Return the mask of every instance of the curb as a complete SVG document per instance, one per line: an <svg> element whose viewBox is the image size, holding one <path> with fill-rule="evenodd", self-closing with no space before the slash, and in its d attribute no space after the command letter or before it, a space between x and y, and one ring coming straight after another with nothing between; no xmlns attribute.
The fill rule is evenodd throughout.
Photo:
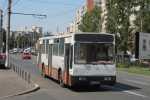
<svg viewBox="0 0 150 100"><path fill-rule="evenodd" d="M0 99L3 99L16 96L23 95L33 92L34 92L40 89L40 86L37 84L33 84L33 88L20 92L15 94L2 97L0 97Z"/></svg>

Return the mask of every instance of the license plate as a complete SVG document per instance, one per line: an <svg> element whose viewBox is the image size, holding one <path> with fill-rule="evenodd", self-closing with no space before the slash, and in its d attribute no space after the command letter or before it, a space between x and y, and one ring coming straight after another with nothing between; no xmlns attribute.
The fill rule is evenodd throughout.
<svg viewBox="0 0 150 100"><path fill-rule="evenodd" d="M98 81L91 81L90 84L94 85L99 84L101 83Z"/></svg>

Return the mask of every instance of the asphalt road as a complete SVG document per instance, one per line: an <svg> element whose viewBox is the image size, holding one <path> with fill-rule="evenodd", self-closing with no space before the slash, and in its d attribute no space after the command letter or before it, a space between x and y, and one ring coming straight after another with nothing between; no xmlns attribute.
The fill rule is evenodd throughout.
<svg viewBox="0 0 150 100"><path fill-rule="evenodd" d="M150 77L143 76L139 75L130 74L123 72L118 72L117 77L117 81L118 81L116 85L112 87L108 86L102 86L98 88L90 87L74 90L67 88L63 88L59 86L56 82L50 79L41 77L40 72L38 69L38 67L36 65L36 58L34 57L33 56L31 60L22 60L20 56L18 55L11 55L11 60L9 60L18 66L22 67L25 70L31 73L32 77L34 81L35 82L41 86L41 88L39 91L29 94L21 96L11 98L4 99L7 100L150 100Z"/></svg>

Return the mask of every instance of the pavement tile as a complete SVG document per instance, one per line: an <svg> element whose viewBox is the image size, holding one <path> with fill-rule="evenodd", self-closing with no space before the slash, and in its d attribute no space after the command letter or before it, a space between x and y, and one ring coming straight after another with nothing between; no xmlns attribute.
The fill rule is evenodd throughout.
<svg viewBox="0 0 150 100"><path fill-rule="evenodd" d="M22 79L21 80L21 76L20 78L16 73L11 70L4 70L0 69L0 97L4 97L5 96L17 94L17 93L28 90L30 88L30 84L29 86L28 83Z"/></svg>

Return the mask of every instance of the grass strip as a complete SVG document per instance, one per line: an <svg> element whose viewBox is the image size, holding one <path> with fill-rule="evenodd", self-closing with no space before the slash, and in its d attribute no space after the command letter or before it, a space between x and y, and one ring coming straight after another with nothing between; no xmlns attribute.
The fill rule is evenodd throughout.
<svg viewBox="0 0 150 100"><path fill-rule="evenodd" d="M127 66L122 64L118 64L117 69L119 71L123 71L131 73L139 74L143 75L150 76L150 67L146 67L134 66L136 65L132 66Z"/></svg>

